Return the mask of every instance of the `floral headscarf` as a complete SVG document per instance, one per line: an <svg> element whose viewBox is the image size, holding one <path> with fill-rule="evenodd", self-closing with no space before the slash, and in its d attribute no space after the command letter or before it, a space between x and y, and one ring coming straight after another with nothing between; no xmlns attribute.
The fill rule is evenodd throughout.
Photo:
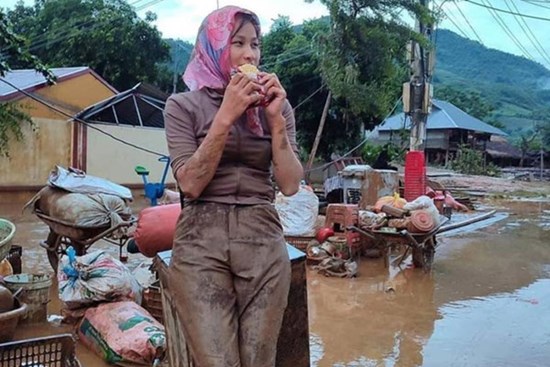
<svg viewBox="0 0 550 367"><path fill-rule="evenodd" d="M232 33L236 25L236 15L241 14L248 14L254 18L256 31L260 36L259 19L255 14L248 10L233 6L227 6L213 12L206 17L200 27L195 45L183 77L185 83L191 91L199 90L205 87L220 90L225 89L230 80L232 68L230 57L230 44ZM249 127L254 134L262 136L264 132L259 121L259 108L249 108L246 113Z"/></svg>

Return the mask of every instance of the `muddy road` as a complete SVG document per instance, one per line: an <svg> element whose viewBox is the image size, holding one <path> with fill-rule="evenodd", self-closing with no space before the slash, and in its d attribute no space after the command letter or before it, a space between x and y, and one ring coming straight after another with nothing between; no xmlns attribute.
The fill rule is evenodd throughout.
<svg viewBox="0 0 550 367"><path fill-rule="evenodd" d="M485 366L547 366L550 359L550 222L550 201L494 202L489 206L498 210L502 215L492 225L464 233L456 232L440 237L432 272L427 274L404 263L399 267L385 268L381 259L361 259L358 278L352 279L325 278L314 271L308 271L308 287L312 366L324 367L365 366ZM13 244L23 246L23 271L36 273L51 272L44 250L37 244L47 236L47 227L32 215L19 213L23 203L0 204L0 216L16 222L17 232ZM45 323L19 328L16 338L26 338L71 331L71 327ZM84 367L102 367L107 365L80 344L77 353ZM60 306L54 285L48 310L50 315L59 315ZM96 243L92 249L104 249L118 257L118 247L107 243ZM130 255L129 266L134 267L145 259L139 255Z"/></svg>

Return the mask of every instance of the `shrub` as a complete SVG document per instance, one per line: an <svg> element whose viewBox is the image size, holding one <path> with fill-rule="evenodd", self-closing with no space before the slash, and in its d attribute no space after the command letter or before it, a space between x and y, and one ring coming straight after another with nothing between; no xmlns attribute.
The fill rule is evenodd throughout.
<svg viewBox="0 0 550 367"><path fill-rule="evenodd" d="M451 169L460 173L467 174L493 176L500 176L500 168L492 163L486 163L482 152L473 149L465 145L460 145L458 152L457 157L451 161Z"/></svg>

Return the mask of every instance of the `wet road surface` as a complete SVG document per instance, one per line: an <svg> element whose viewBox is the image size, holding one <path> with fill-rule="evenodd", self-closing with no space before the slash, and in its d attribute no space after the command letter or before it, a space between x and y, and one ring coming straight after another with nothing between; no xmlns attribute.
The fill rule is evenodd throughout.
<svg viewBox="0 0 550 367"><path fill-rule="evenodd" d="M319 367L378 366L548 366L550 359L550 246L550 202L529 201L491 203L504 215L494 224L467 233L453 232L440 237L432 272L427 273L404 264L400 267L385 268L381 259L361 259L358 278L352 279L327 278L308 270L308 287L312 364ZM23 246L23 272L51 272L44 250L37 245L48 233L48 228L31 214L20 215L21 204L0 204L0 216L16 222L17 232L13 244ZM16 339L70 332L72 327L46 323L18 328ZM78 345L77 354L84 367L109 366L83 346ZM48 310L50 315L59 315L60 305L54 285ZM98 242L92 248L106 250L117 258L119 248L111 244ZM144 259L141 255L130 255L129 266L134 267Z"/></svg>
<svg viewBox="0 0 550 367"><path fill-rule="evenodd" d="M409 267L385 269L378 260L362 260L359 277L351 280L331 279L309 272L310 331L312 335L312 365L321 367L336 366L469 366L548 366L550 359L550 243L550 203L531 202L527 203L511 202L498 204L495 209L510 215L490 226L468 233L439 237L439 245L431 275Z"/></svg>

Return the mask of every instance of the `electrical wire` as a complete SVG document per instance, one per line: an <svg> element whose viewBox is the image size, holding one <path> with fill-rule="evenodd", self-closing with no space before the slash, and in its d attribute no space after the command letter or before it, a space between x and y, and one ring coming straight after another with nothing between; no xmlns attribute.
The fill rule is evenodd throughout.
<svg viewBox="0 0 550 367"><path fill-rule="evenodd" d="M160 156L164 156L166 155L137 145L129 142L117 137L112 134L105 131L75 116L73 116L66 112L36 96L20 88L3 78L0 78L0 82L1 81L10 86L19 92L41 104L54 111L73 120L101 133L121 143L139 150L155 155Z"/></svg>
<svg viewBox="0 0 550 367"><path fill-rule="evenodd" d="M523 17L514 16L515 20L526 35L531 43L546 62L550 65L550 57L546 51L532 31L528 24ZM514 0L510 0L511 3L515 10L519 12L519 10L515 4ZM512 10L507 0L504 0L507 6L512 12ZM525 26L524 28L521 22L521 20Z"/></svg>
<svg viewBox="0 0 550 367"><path fill-rule="evenodd" d="M509 28L504 21L496 11L492 9L492 6L487 6L488 11L491 15L497 22L499 25L518 48L523 55L532 60L534 60L534 58L529 52L515 36ZM487 1L487 4L491 5L490 0L480 0L484 2Z"/></svg>
<svg viewBox="0 0 550 367"><path fill-rule="evenodd" d="M321 86L310 95L303 100L296 106L293 108L293 112L294 111L304 104L310 99L313 97L325 87L325 86L324 82Z"/></svg>
<svg viewBox="0 0 550 367"><path fill-rule="evenodd" d="M318 167L307 170L304 171L304 174L320 170L323 170L331 165L353 153L353 152L359 148L369 140L368 136L367 138L366 136L360 143L340 157L322 165ZM396 102L391 110L383 121L390 117L395 110L402 99L402 97L400 97Z"/></svg>
<svg viewBox="0 0 550 367"><path fill-rule="evenodd" d="M54 44L74 36L75 35L74 31L77 27L76 33L80 33L85 31L89 31L105 25L106 20L98 22L94 19L87 20L87 17L83 16L75 23L72 23L60 28L62 31L54 38L50 40L47 33L34 39L29 47L29 51L32 52L42 48L43 47L48 44ZM143 10L165 0L150 0L147 2L134 9L135 12ZM129 5L131 6L143 0L138 0ZM62 30L66 27L65 31ZM92 25L89 28L88 25Z"/></svg>
<svg viewBox="0 0 550 367"><path fill-rule="evenodd" d="M136 149L158 156L164 156L166 155L155 151L129 142L99 128L82 119L72 115L64 111L41 98L20 88L3 78L0 78L0 81L10 86L19 92L52 110L72 120L82 124L107 136L118 142ZM324 84L323 85L306 98L295 107L292 109L294 111L303 105L323 88Z"/></svg>
<svg viewBox="0 0 550 367"><path fill-rule="evenodd" d="M525 2L531 5L536 6L541 8L550 9L550 6L546 5L543 5L539 4L535 1L523 0ZM547 2L542 2L545 3Z"/></svg>
<svg viewBox="0 0 550 367"><path fill-rule="evenodd" d="M309 55L315 52L313 51L315 50L309 50L305 52L300 54L291 56L285 59L280 59L282 60L276 59L275 61L268 63L262 65L262 67L272 67L272 66L284 63L298 58Z"/></svg>
<svg viewBox="0 0 550 367"><path fill-rule="evenodd" d="M481 39L481 38L472 25L461 9L456 1L457 0L453 0L453 2L460 13L465 20L467 24L473 32L480 43L483 44L483 42Z"/></svg>
<svg viewBox="0 0 550 367"><path fill-rule="evenodd" d="M451 14L450 10L445 10L444 12L447 18L455 27L465 38L470 39L470 38L465 32L453 19L454 15L451 18Z"/></svg>
<svg viewBox="0 0 550 367"><path fill-rule="evenodd" d="M546 21L550 21L550 18L547 18L530 15L526 14L507 11L503 9L493 7L492 5L487 5L483 4L470 0L463 0L465 1L478 6L494 10L494 11L518 15L523 17L528 18Z"/></svg>

